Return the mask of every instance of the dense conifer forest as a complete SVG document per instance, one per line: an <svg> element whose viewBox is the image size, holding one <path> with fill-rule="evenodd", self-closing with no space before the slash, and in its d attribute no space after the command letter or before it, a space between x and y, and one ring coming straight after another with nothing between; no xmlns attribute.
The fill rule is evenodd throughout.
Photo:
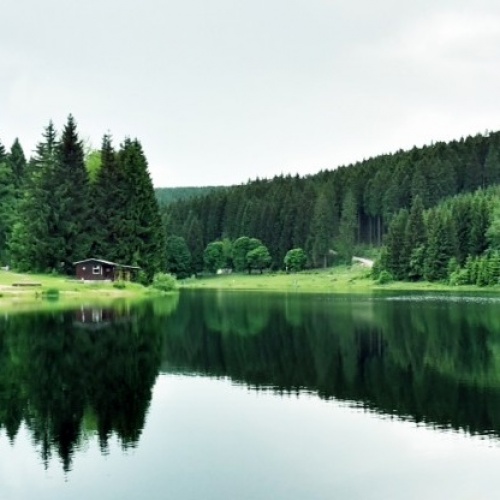
<svg viewBox="0 0 500 500"><path fill-rule="evenodd" d="M79 137L74 118L70 115L60 134L50 122L31 158L27 159L17 138L8 151L0 142L0 262L21 271L72 273L74 262L91 256L142 267L142 280L150 281L156 272L167 271L181 278L204 271L213 272L225 268L243 272L262 271L268 268L294 271L351 262L353 255L368 248L375 249L379 257L374 268L374 277L379 280L447 281L453 284L497 284L500 278L500 190L500 131L380 156L305 177L284 175L231 187L153 189L146 158L139 140L126 138L115 151L110 135L104 135L100 151L86 151Z"/></svg>
<svg viewBox="0 0 500 500"><path fill-rule="evenodd" d="M375 268L375 276L382 279L439 280L451 278L459 282L476 282L481 262L493 259L500 241L500 221L495 221L500 215L496 207L499 191L490 187L500 182L500 132L495 132L384 155L306 177L282 176L254 181L161 206L167 236L190 253L189 273L224 266L252 270L252 264L236 265L229 247L243 237L254 241L252 248L261 245L268 250L273 268L282 270L291 250L302 250L307 258L306 267L322 267L340 262L350 262L353 252L361 246L382 248L382 254ZM495 282L497 277L483 277L478 282ZM175 273L177 262L170 267Z"/></svg>
<svg viewBox="0 0 500 500"><path fill-rule="evenodd" d="M201 196L209 193L215 190L224 188L217 186L206 186L202 187L175 187L171 188L167 187L159 188L155 188L155 193L159 203L162 205L167 205L179 201Z"/></svg>
<svg viewBox="0 0 500 500"><path fill-rule="evenodd" d="M41 272L74 273L74 261L92 257L140 266L142 270L141 277L145 282L150 281L155 273L164 270L165 248L165 236L158 205L148 170L147 161L139 140L126 138L115 152L110 136L104 136L101 150L85 155L83 144L78 135L75 120L70 115L61 133L57 133L52 122L47 126L33 156L27 161L20 143L16 139L9 152L0 144L0 261L20 271Z"/></svg>

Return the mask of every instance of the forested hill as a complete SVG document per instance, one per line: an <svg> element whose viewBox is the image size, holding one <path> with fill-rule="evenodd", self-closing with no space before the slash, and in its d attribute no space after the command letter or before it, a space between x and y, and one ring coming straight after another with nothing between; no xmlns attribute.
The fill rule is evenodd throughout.
<svg viewBox="0 0 500 500"><path fill-rule="evenodd" d="M208 194L212 191L223 188L216 186L208 186L204 187L184 187L162 188L155 188L155 194L160 205L167 205L174 202Z"/></svg>
<svg viewBox="0 0 500 500"><path fill-rule="evenodd" d="M266 180L256 180L247 184L209 193L204 196L175 202L164 208L163 215L168 235L182 236L186 241L193 259L203 265L203 250L208 243L226 237L233 240L243 235L260 239L268 248L275 267L282 267L284 257L288 250L299 247L307 251L311 265L324 265L331 257L333 249L348 259L356 243L381 244L392 217L403 208L409 208L418 194L424 209L435 206L442 199L461 193L471 192L500 182L500 131L466 138L446 143L440 142L424 147L379 156L307 177L281 176Z"/></svg>

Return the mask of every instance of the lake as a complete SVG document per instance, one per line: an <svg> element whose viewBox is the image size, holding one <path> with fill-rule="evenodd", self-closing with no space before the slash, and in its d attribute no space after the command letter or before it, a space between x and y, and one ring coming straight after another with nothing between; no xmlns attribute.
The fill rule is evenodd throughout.
<svg viewBox="0 0 500 500"><path fill-rule="evenodd" d="M440 294L310 295L183 291L177 295L132 305L121 301L108 308L87 304L71 311L0 312L0 498L7 499L261 499L488 499L500 496L500 297Z"/></svg>

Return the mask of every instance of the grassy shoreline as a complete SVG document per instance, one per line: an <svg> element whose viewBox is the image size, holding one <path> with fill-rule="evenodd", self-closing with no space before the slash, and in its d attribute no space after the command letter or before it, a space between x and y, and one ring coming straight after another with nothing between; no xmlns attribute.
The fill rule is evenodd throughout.
<svg viewBox="0 0 500 500"><path fill-rule="evenodd" d="M294 274L278 273L250 274L233 274L192 278L178 282L178 289L244 291L260 292L319 293L368 293L384 291L391 292L411 292L500 293L500 286L489 287L467 286L453 286L442 283L416 282L396 282L380 285L371 279L369 270L359 264L350 267L340 266L323 270L306 271ZM0 310L13 309L19 310L36 309L43 307L72 307L84 304L109 304L118 300L136 301L157 295L151 289L136 283L126 283L125 288L118 288L111 283L85 283L68 277L37 274L23 274L1 270L0 275ZM25 286L13 286L21 283Z"/></svg>
<svg viewBox="0 0 500 500"><path fill-rule="evenodd" d="M27 309L47 304L56 304L55 298L60 303L69 306L89 302L95 303L99 302L108 303L118 299L138 300L151 294L151 290L137 283L126 283L125 288L118 288L111 283L86 283L63 276L38 274L25 274L2 270L0 274L0 309Z"/></svg>
<svg viewBox="0 0 500 500"><path fill-rule="evenodd" d="M354 265L350 267L340 266L323 270L306 271L294 274L278 273L252 274L231 274L185 279L178 284L180 289L190 289L284 292L317 293L365 293L385 291L404 292L470 292L479 293L500 292L500 286L491 287L465 286L453 286L443 283L419 282L393 282L382 285L374 281L370 276L370 271L360 265Z"/></svg>

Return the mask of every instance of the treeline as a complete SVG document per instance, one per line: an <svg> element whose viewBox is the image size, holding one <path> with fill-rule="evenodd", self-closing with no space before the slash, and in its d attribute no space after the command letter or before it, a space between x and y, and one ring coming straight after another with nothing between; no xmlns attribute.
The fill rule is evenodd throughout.
<svg viewBox="0 0 500 500"><path fill-rule="evenodd" d="M142 278L146 281L164 268L165 234L142 146L137 139L125 139L116 152L109 135L104 136L101 150L86 156L73 117L69 116L61 134L57 134L52 122L47 126L32 158L28 162L17 139L8 154L0 145L0 260L21 271L73 273L73 262L92 257L141 266Z"/></svg>
<svg viewBox="0 0 500 500"><path fill-rule="evenodd" d="M280 176L267 180L256 180L247 184L216 191L192 199L182 200L161 208L167 234L183 237L191 253L193 262L202 262L204 250L208 243L226 238L233 241L242 236L257 238L269 249L273 267L282 268L286 253L292 248L302 248L306 251L310 266L319 267L331 263L335 258L348 261L356 244L382 245L384 237L393 218L402 209L410 209L414 200L419 196L424 210L432 207L445 198L462 193L470 193L500 182L500 131L445 143L441 142L429 146L383 155L330 171L323 171L309 177Z"/></svg>
<svg viewBox="0 0 500 500"><path fill-rule="evenodd" d="M393 279L416 281L424 279L428 281L441 281L446 280L451 284L472 284L482 286L498 284L500 280L500 187L496 186L487 189L452 197L432 208L425 210L420 196L415 196L410 210L401 209L392 220L389 226L382 255L374 270L374 276L381 281L388 281Z"/></svg>
<svg viewBox="0 0 500 500"><path fill-rule="evenodd" d="M214 186L205 186L201 187L190 187L156 188L155 192L158 202L162 205L167 205L176 201L189 199L207 194L215 190L222 189L225 188Z"/></svg>

